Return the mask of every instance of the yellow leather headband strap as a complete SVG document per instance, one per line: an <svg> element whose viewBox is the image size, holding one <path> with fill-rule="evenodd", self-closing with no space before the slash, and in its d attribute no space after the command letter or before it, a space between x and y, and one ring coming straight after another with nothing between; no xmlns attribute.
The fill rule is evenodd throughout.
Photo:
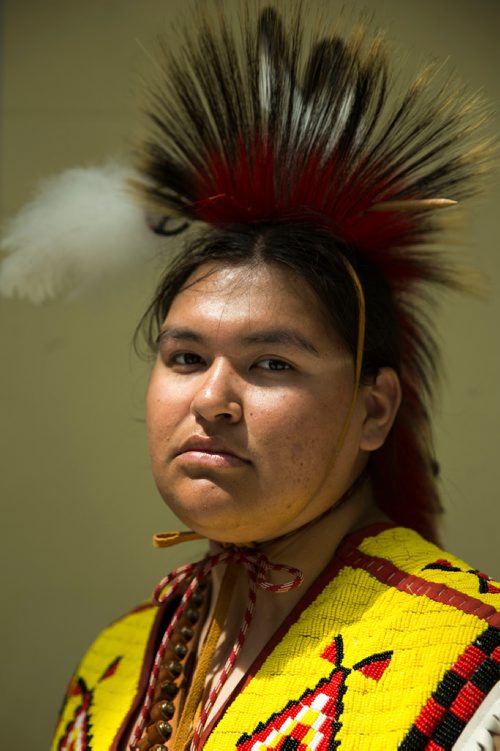
<svg viewBox="0 0 500 751"><path fill-rule="evenodd" d="M350 426L357 400L359 387L361 379L365 338L366 322L366 309L365 298L361 283L357 274L349 260L341 253L342 261L351 278L357 296L358 306L358 323L357 342L355 362L355 373L354 388L350 406L337 442L335 456L337 457L343 445Z"/></svg>

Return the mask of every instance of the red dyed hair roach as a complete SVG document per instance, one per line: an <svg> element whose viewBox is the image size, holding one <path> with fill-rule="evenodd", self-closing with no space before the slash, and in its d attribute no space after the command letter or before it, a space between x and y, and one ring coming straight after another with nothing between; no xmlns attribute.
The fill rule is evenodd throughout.
<svg viewBox="0 0 500 751"><path fill-rule="evenodd" d="M448 79L443 81L429 68L396 96L384 42L360 26L344 39L322 22L321 31L306 31L301 7L283 16L270 6L258 15L247 10L238 28L217 10L217 22L203 16L194 29L185 32L181 46L175 52L162 48L160 62L162 73L149 95L150 134L140 148L141 193L157 216L181 219L181 229L195 221L221 229L244 225L310 223L328 230L339 243L366 258L381 271L392 291L399 328L403 401L390 441L372 457L372 477L378 505L397 522L414 528L430 539L436 539L436 517L439 506L429 413L437 371L437 348L426 314L431 286L459 287L461 281L436 247L442 228L440 208L473 195L478 187L476 178L488 161L490 146L479 134L485 117L481 103ZM394 465L394 445L399 459Z"/></svg>

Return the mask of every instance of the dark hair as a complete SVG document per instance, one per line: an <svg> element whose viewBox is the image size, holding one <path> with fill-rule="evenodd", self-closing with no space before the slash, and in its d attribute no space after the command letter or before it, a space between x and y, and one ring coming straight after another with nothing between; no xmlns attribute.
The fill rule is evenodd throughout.
<svg viewBox="0 0 500 751"><path fill-rule="evenodd" d="M222 263L226 265L255 264L280 264L290 269L313 290L326 317L354 359L357 352L359 303L352 277L343 258L347 259L355 270L363 289L366 307L366 329L361 380L368 383L382 367L392 367L402 380L403 402L393 428L383 447L373 454L370 464L370 472L377 504L395 521L414 528L429 538L436 539L435 516L440 509L434 479L434 465L429 448L429 420L420 398L415 399L415 384L406 383L404 376L404 350L405 332L400 330L397 307L391 290L381 271L369 260L335 239L331 232L316 225L307 224L275 223L206 230L188 244L182 253L170 264L159 285L153 300L140 322L136 334L142 333L150 349L156 352L156 340L161 326L174 299L197 268L206 263ZM415 477L422 478L415 488Z"/></svg>

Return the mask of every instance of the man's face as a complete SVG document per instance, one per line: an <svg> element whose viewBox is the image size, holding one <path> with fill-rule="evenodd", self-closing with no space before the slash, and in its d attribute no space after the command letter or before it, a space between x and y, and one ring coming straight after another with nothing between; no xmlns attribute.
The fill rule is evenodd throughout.
<svg viewBox="0 0 500 751"><path fill-rule="evenodd" d="M312 290L289 270L276 265L228 266L206 265L197 270L174 300L162 327L158 355L151 377L147 398L148 435L153 474L159 490L167 504L188 527L211 539L229 542L246 542L270 539L300 526L330 507L354 481L363 462L362 441L363 410L358 401L345 441L338 445L353 394L354 382L352 359L326 321Z"/></svg>

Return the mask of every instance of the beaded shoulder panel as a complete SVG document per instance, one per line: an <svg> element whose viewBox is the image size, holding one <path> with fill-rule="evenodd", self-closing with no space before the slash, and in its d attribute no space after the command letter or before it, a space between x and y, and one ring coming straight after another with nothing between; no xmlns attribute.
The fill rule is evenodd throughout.
<svg viewBox="0 0 500 751"><path fill-rule="evenodd" d="M445 553L409 529L391 528L357 542L352 538L341 546L331 569L308 599L309 603L282 632L282 637L220 719L203 746L206 751L316 750L385 751L400 749L407 751L448 751L492 687L500 680L500 586L456 557Z"/></svg>
<svg viewBox="0 0 500 751"><path fill-rule="evenodd" d="M158 608L146 603L114 623L102 632L87 652L77 669L68 687L50 751L109 751L114 748L117 734L132 708L139 692L145 659L154 624L158 617Z"/></svg>

